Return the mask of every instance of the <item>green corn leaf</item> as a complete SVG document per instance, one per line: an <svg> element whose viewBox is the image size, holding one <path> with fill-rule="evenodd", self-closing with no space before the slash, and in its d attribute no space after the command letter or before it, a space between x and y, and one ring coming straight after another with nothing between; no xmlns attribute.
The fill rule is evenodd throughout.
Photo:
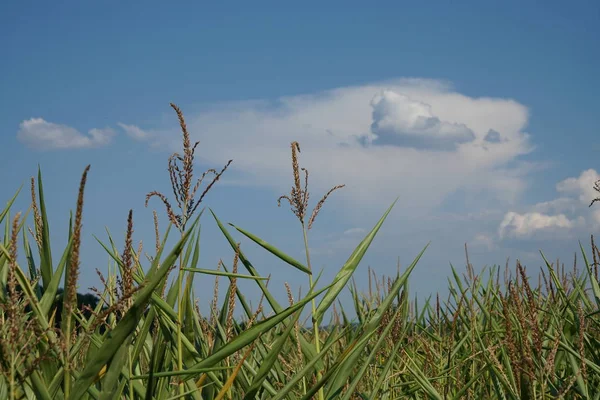
<svg viewBox="0 0 600 400"><path fill-rule="evenodd" d="M279 313L283 308L272 295L265 284L261 280L257 280L256 282L267 301L275 313ZM311 359L315 357L317 353L314 345L306 340L307 339L300 335L300 341L303 354L309 359ZM235 252L237 248L237 244L229 233L226 228L211 209L209 209L219 228L222 232L230 245ZM257 277L260 276L254 267L246 257L241 249L239 251L239 259L250 274ZM323 369L323 364L320 359L315 366L319 370Z"/></svg>
<svg viewBox="0 0 600 400"><path fill-rule="evenodd" d="M45 286L43 295L40 301L40 307L45 316L50 312L50 311L58 292L60 282L71 253L72 241L72 237L69 237L69 241L57 266L55 271L51 273L51 278L49 283Z"/></svg>
<svg viewBox="0 0 600 400"><path fill-rule="evenodd" d="M21 190L23 186L21 186L13 196L7 203L5 207L0 214L0 224L3 222L4 218L8 215L9 211Z"/></svg>
<svg viewBox="0 0 600 400"><path fill-rule="evenodd" d="M595 300L598 307L600 307L600 285L597 280L593 272L590 264L585 253L583 246L580 241L580 246L581 252L583 256L586 267L586 271L590 280L591 285ZM594 249L591 250L594 251Z"/></svg>
<svg viewBox="0 0 600 400"><path fill-rule="evenodd" d="M203 274L214 275L232 277L245 279L258 280L268 280L268 278L266 277L255 276L251 275L237 274L226 272L214 270L197 268L183 268L183 270L196 273L201 273Z"/></svg>
<svg viewBox="0 0 600 400"><path fill-rule="evenodd" d="M305 273L311 275L312 273L308 268L301 263L272 245L258 237L230 223L231 226L250 239L274 255L283 261Z"/></svg>
<svg viewBox="0 0 600 400"><path fill-rule="evenodd" d="M397 310L392 318L379 336L375 345L371 348L369 353L367 357L361 361L361 366L359 370L355 375L347 389L345 394L342 398L342 400L350 400L351 397L359 383L363 378L369 368L372 361L375 357L379 349L383 344L389 333L393 327L397 319L400 315L402 311Z"/></svg>
<svg viewBox="0 0 600 400"><path fill-rule="evenodd" d="M371 316L370 320L362 325L365 335L371 335L375 333L379 327L382 319L387 310L390 308L397 294L406 284L408 278L424 253L428 246L424 246L426 247L421 251L402 275L396 279L394 283L390 289L388 294L378 307L376 312ZM327 397L333 396L336 393L344 386L354 367L357 363L367 343L368 342L363 340L357 343L356 347L348 355L339 371L333 379L328 384Z"/></svg>
<svg viewBox="0 0 600 400"><path fill-rule="evenodd" d="M406 365L408 369L415 378L423 390L427 393L429 398L437 400L443 400L444 398L431 384L427 378L424 374L419 368L414 365L414 361L411 359L409 359Z"/></svg>
<svg viewBox="0 0 600 400"><path fill-rule="evenodd" d="M262 360L259 368L250 387L246 392L244 400L252 400L256 394L277 360L285 344L288 340L300 316L300 311L298 311L290 322L285 330L275 342L266 357Z"/></svg>
<svg viewBox="0 0 600 400"><path fill-rule="evenodd" d="M102 368L109 363L121 346L133 332L137 325L137 323L144 312L148 301L154 290L166 275L179 256L191 232L196 224L197 219L188 232L184 233L182 237L171 252L158 268L159 259L155 259L151 268L147 276L147 282L142 289L138 292L133 304L123 318L104 340L100 348L91 359L86 360L86 364L84 369L76 381L69 400L73 400L81 398L91 385Z"/></svg>
<svg viewBox="0 0 600 400"><path fill-rule="evenodd" d="M41 400L53 400L57 398L52 397L47 389L46 383L38 371L34 371L31 376L32 388L36 396L36 399Z"/></svg>
<svg viewBox="0 0 600 400"><path fill-rule="evenodd" d="M40 272L41 272L44 289L49 285L53 274L53 267L51 250L49 221L47 217L47 211L45 203L44 193L42 179L41 170L38 166L38 191L40 215L42 220L42 246L40 250Z"/></svg>
<svg viewBox="0 0 600 400"><path fill-rule="evenodd" d="M282 309L282 308L269 291L264 283L258 280L256 282L273 310L278 314ZM236 251L237 249L237 244L222 223L211 209L209 209L218 226L222 232L225 236L233 250ZM242 250L240 248L239 253L239 259L251 275L256 277L260 276L254 267L250 262L245 256Z"/></svg>
<svg viewBox="0 0 600 400"><path fill-rule="evenodd" d="M287 381L286 385L281 389L278 392L271 400L280 400L290 395L292 390L302 379L307 374L314 369L316 364L326 356L333 345L339 341L347 332L348 328L345 328L332 340L328 344L322 348L320 353L312 359L308 360L303 369L294 375L291 379ZM337 364L339 366L339 361L334 365L330 366L330 369L335 369Z"/></svg>
<svg viewBox="0 0 600 400"><path fill-rule="evenodd" d="M202 361L190 368L202 368L211 367L240 349L253 342L260 335L266 332L279 324L291 315L297 311L303 309L306 304L311 300L329 288L325 287L317 292L308 295L300 301L263 321L254 325L249 329L243 332L231 341L220 348L214 353Z"/></svg>
<svg viewBox="0 0 600 400"><path fill-rule="evenodd" d="M102 389L100 393L100 400L108 400L120 398L120 393L123 389L119 390L119 379L121 375L121 371L126 364L128 353L128 349L132 339L130 335L123 343L113 357L107 368L106 374L102 380ZM126 383L125 379L123 383Z"/></svg>
<svg viewBox="0 0 600 400"><path fill-rule="evenodd" d="M397 201L397 198L392 205L387 210L371 231L363 240L354 251L335 277L334 282L330 289L324 296L317 308L314 316L313 314L313 321L320 323L324 314L341 292L361 261L380 228Z"/></svg>

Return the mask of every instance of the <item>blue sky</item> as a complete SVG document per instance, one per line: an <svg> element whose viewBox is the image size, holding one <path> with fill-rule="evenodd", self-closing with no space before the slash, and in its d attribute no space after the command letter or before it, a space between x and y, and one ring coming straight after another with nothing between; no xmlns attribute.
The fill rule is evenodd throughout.
<svg viewBox="0 0 600 400"><path fill-rule="evenodd" d="M591 187L598 176L598 107L600 50L600 5L593 1L556 2L439 2L425 3L381 2L371 5L356 2L284 4L272 2L220 5L191 2L62 2L4 2L0 7L0 146L2 198L7 199L42 166L56 253L65 242L69 210L74 208L79 179L86 164L92 165L86 190L81 290L98 283L93 268L105 271L108 259L92 235L106 240L105 226L121 242L129 208L134 208L135 241L143 240L150 252L153 243L152 208L160 212L162 229L167 219L158 200L144 209L145 193L159 189L169 196L167 157L182 148L176 117L168 102L182 107L194 140L199 140L197 172L235 161L205 201L223 220L238 224L300 259L303 254L300 226L286 207L277 208L276 199L292 187L289 142L298 140L302 148L300 162L310 169L313 203L332 185L344 183L348 186L331 196L309 236L316 269L324 268L324 278L329 280L395 197L401 198L357 271L358 285L365 289L368 264L380 275L394 275L398 258L405 267L428 241L432 244L411 278L411 289L421 295L445 289L450 263L463 267L465 241L476 268L519 258L533 270L541 265L538 249L569 263L580 239L585 242L600 227L600 209L587 208L595 193ZM284 281L307 291L303 276L242 239L242 247L263 275L272 274L271 287L285 301ZM202 268L215 268L220 257L231 265L232 254L208 214L202 224ZM200 278L196 285L201 301L211 297L212 279ZM29 206L25 190L16 206L23 210ZM247 292L257 300L257 290L248 283Z"/></svg>

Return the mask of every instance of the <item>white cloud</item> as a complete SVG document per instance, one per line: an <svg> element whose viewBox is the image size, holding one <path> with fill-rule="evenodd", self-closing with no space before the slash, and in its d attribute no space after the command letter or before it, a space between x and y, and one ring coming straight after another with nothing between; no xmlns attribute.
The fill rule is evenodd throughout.
<svg viewBox="0 0 600 400"><path fill-rule="evenodd" d="M291 180L290 142L297 139L301 146L300 163L311 171L310 182L314 193L322 192L335 184L346 184L346 188L339 192L331 201L347 207L366 206L366 210L380 210L401 196L394 213L426 215L439 206L447 196L459 190L478 195L485 194L503 203L515 202L526 185L525 175L528 170L514 161L533 149L524 131L529 115L526 107L512 100L496 98L472 98L456 92L446 83L432 80L404 79L388 82L335 89L313 94L283 97L273 101L254 101L223 104L195 113L185 112L192 140L201 140L197 159L212 166L233 158L231 172L243 173L247 181L273 188L278 192L287 192ZM379 119L379 126L385 121L400 132L402 127L427 137L428 146L412 147L363 145L375 138L372 102L387 92L389 113ZM157 138L161 147L170 146L170 151L180 151L181 144L175 121L171 135ZM462 141L462 134L468 130L474 135L469 142ZM442 145L448 141L441 136L452 138L453 148ZM489 130L499 133L490 141ZM448 151L432 150L441 147Z"/></svg>
<svg viewBox="0 0 600 400"><path fill-rule="evenodd" d="M119 125L125 132L128 136L136 140L141 141L147 140L151 138L151 134L135 125L128 125L120 122L116 125Z"/></svg>
<svg viewBox="0 0 600 400"><path fill-rule="evenodd" d="M470 142L475 139L475 134L463 123L454 123L440 120L437 116L433 114L431 105L411 98L406 95L389 90L384 90L375 96L371 102L373 122L370 129L377 136L372 141L377 144L386 144L404 147L443 149L453 149L456 144Z"/></svg>
<svg viewBox="0 0 600 400"><path fill-rule="evenodd" d="M571 177L556 183L556 190L561 196L548 201L540 202L530 207L527 213L519 213L512 211L507 213L498 229L499 237L507 237L530 238L542 231L549 232L567 231L577 229L579 233L595 229L600 225L600 207L589 207L590 203L598 194L594 189L594 184L600 179L600 175L593 168L581 172L578 177Z"/></svg>
<svg viewBox="0 0 600 400"><path fill-rule="evenodd" d="M580 206L579 202L572 198L566 197L561 197L548 201L538 203L533 206L533 211L534 211L546 214L563 213L571 214L576 213Z"/></svg>
<svg viewBox="0 0 600 400"><path fill-rule="evenodd" d="M341 232L336 231L326 235L320 235L317 237L313 238L310 248L311 255L326 256L332 256L342 254L346 256L350 254L362 240L366 234L366 230L362 228L354 227Z"/></svg>
<svg viewBox="0 0 600 400"><path fill-rule="evenodd" d="M507 212L499 228L498 233L501 238L508 237L525 238L530 237L535 233L539 231L553 231L573 228L577 223L572 221L563 214L553 215L548 215L537 212L532 212L521 214L514 212Z"/></svg>
<svg viewBox="0 0 600 400"><path fill-rule="evenodd" d="M490 235L485 233L479 233L467 244L470 246L479 247L483 247L487 249L487 250L491 250L496 248L496 246L494 242L494 238Z"/></svg>
<svg viewBox="0 0 600 400"><path fill-rule="evenodd" d="M362 234L366 232L365 229L357 227L353 228L351 228L344 231L343 234L346 235L355 235Z"/></svg>
<svg viewBox="0 0 600 400"><path fill-rule="evenodd" d="M594 228L600 226L600 208L598 203L590 208L589 206L593 199L598 197L599 193L594 188L596 182L600 180L600 175L595 169L587 169L580 174L579 177L572 177L559 182L556 186L556 190L564 194L576 196L579 201L579 205L578 209L582 210L582 213L586 213L591 214L592 226Z"/></svg>
<svg viewBox="0 0 600 400"><path fill-rule="evenodd" d="M600 175L593 169L589 169L582 172L578 178L572 177L559 182L556 186L557 191L562 193L571 194L577 196L581 203L584 204L589 205L592 200L597 197L599 193L594 190L594 183L600 180Z"/></svg>
<svg viewBox="0 0 600 400"><path fill-rule="evenodd" d="M21 122L17 136L18 140L30 147L42 150L88 148L101 147L109 144L116 133L111 128L99 129L91 129L86 136L73 128L66 125L57 124L48 122L41 118L32 118Z"/></svg>

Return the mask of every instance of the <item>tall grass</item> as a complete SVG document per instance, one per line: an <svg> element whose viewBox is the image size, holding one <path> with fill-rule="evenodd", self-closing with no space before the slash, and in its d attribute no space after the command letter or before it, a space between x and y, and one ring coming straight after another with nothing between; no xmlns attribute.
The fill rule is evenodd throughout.
<svg viewBox="0 0 600 400"><path fill-rule="evenodd" d="M4 231L0 251L0 399L312 399L460 399L532 399L579 398L600 399L600 351L598 262L600 253L592 238L590 249L580 248L581 260L567 270L562 263L546 261L536 282L519 261L514 269L493 267L476 274L468 259L464 275L452 267L448 298L433 297L421 305L409 295L408 278L425 250L421 250L407 268L390 277L378 277L372 269L357 272L358 266L394 204L388 208L330 282L321 282L312 271L307 235L329 194L343 186L334 186L308 215L308 172L298 166L299 144L292 142L292 193L279 199L288 200L300 223L306 251L306 262L298 261L270 243L237 226L224 224L209 208L205 223L215 223L231 247L230 268L222 261L215 269L200 265L199 206L232 161L219 171L210 169L194 181L194 151L181 110L172 103L183 133L183 155L175 154L169 159L169 172L178 214L164 194L150 191L145 202L157 196L165 206L169 224L162 234L154 212L156 243L151 255L133 247L134 215L129 211L125 243L120 250L109 234L107 242L99 241L113 261L108 276L99 275L98 304L94 309L78 308L76 288L80 269L79 252L89 166L83 171L74 217L70 222L68 242L59 258L51 253L49 219L47 214L41 172L31 186L31 206L25 214L13 212L16 193L0 213ZM268 287L268 281L251 262L232 234L240 234L276 257L283 264L304 272L310 287L304 296L294 300L289 284L287 304L280 304ZM205 280L213 275L215 296L208 316L201 313L192 290L197 275ZM246 278L258 286L262 295L259 305L252 309L237 283ZM369 292L360 293L354 281L356 274L369 277ZM338 298L343 289L352 292L353 308L345 310ZM299 318L309 303L312 325L306 329ZM171 249L165 247L173 226L179 231L178 241ZM233 319L235 309L240 307L244 318ZM225 290L224 300L219 304L219 292ZM199 189L208 176L211 183ZM25 264L18 262L21 251ZM168 279L174 269L177 277ZM31 227L26 221L31 212Z"/></svg>

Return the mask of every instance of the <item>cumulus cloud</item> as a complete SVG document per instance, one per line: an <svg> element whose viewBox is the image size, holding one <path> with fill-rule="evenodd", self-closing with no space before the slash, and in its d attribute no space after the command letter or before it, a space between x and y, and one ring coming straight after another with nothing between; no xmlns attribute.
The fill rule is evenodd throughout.
<svg viewBox="0 0 600 400"><path fill-rule="evenodd" d="M371 130L377 137L372 141L377 144L430 149L453 149L457 144L470 142L475 139L475 133L463 123L454 123L442 120L433 114L431 105L411 98L406 95L389 90L385 90L375 96L371 102L373 121L371 125Z"/></svg>
<svg viewBox="0 0 600 400"><path fill-rule="evenodd" d="M111 128L99 129L90 129L87 135L81 133L74 128L64 125L48 122L41 118L32 118L21 122L17 136L18 140L30 147L41 150L66 149L76 149L101 147L109 144L116 133Z"/></svg>
<svg viewBox="0 0 600 400"><path fill-rule="evenodd" d="M600 210L588 208L591 201L597 193L594 189L594 183L600 179L600 175L592 168L581 172L580 176L564 179L556 184L556 191L561 195L551 200L540 202L530 207L529 212L524 213L508 212L500 226L499 231L505 234L512 231L524 233L514 235L523 237L532 235L535 231L553 229L571 229L575 227L591 228L596 224L600 223Z"/></svg>
<svg viewBox="0 0 600 400"><path fill-rule="evenodd" d="M595 183L600 179L600 174L593 169L588 169L581 172L579 176L565 179L557 183L555 187L559 196L553 199L535 204L526 211L520 213L513 211L506 213L498 229L498 233L501 238L511 237L524 239L533 237L544 232L564 232L573 231L586 234L600 226L600 207L589 207L590 203L599 194L594 188Z"/></svg>
<svg viewBox="0 0 600 400"><path fill-rule="evenodd" d="M589 169L582 172L579 177L572 177L559 182L556 186L557 191L562 193L576 195L581 203L589 205L592 200L599 195L594 189L594 183L600 180L600 175L593 169Z"/></svg>
<svg viewBox="0 0 600 400"><path fill-rule="evenodd" d="M151 138L151 134L135 125L129 125L119 122L118 125L123 129L127 136L131 137L135 140L142 141L147 140Z"/></svg>
<svg viewBox="0 0 600 400"><path fill-rule="evenodd" d="M499 228L498 233L501 238L507 237L526 238L530 237L535 233L539 231L546 231L570 229L574 227L576 222L569 220L564 214L552 215L548 215L537 212L533 212L521 214L514 212L507 212Z"/></svg>
<svg viewBox="0 0 600 400"><path fill-rule="evenodd" d="M591 215L591 227L596 228L600 225L600 207L596 206L590 208L588 207L594 198L597 198L599 194L595 189L595 183L600 180L600 175L595 169L587 169L580 174L579 177L572 177L559 182L556 186L557 191L567 196L572 195L578 200L579 204L578 210L583 214Z"/></svg>
<svg viewBox="0 0 600 400"><path fill-rule="evenodd" d="M477 197L496 200L503 204L515 202L526 185L527 169L515 161L533 150L528 136L523 130L529 121L526 107L512 100L499 98L473 98L458 93L447 83L433 80L401 79L393 81L341 88L310 94L282 97L273 101L261 100L220 104L196 111L186 110L186 120L193 140L201 140L198 159L211 166L233 159L229 178L235 179L235 173L243 175L245 181L273 188L278 193L287 190L290 184L290 141L298 140L301 146L300 163L311 172L310 183L314 191L321 192L336 184L347 184L332 201L343 207L369 206L359 216L373 218L367 210L380 210L400 195L395 214L426 215L440 206L448 196L460 190ZM175 151L181 146L175 121L169 135L159 135L152 141L153 145ZM385 136L418 137L418 146L382 146ZM497 144L484 140L491 130L500 132L502 140Z"/></svg>

